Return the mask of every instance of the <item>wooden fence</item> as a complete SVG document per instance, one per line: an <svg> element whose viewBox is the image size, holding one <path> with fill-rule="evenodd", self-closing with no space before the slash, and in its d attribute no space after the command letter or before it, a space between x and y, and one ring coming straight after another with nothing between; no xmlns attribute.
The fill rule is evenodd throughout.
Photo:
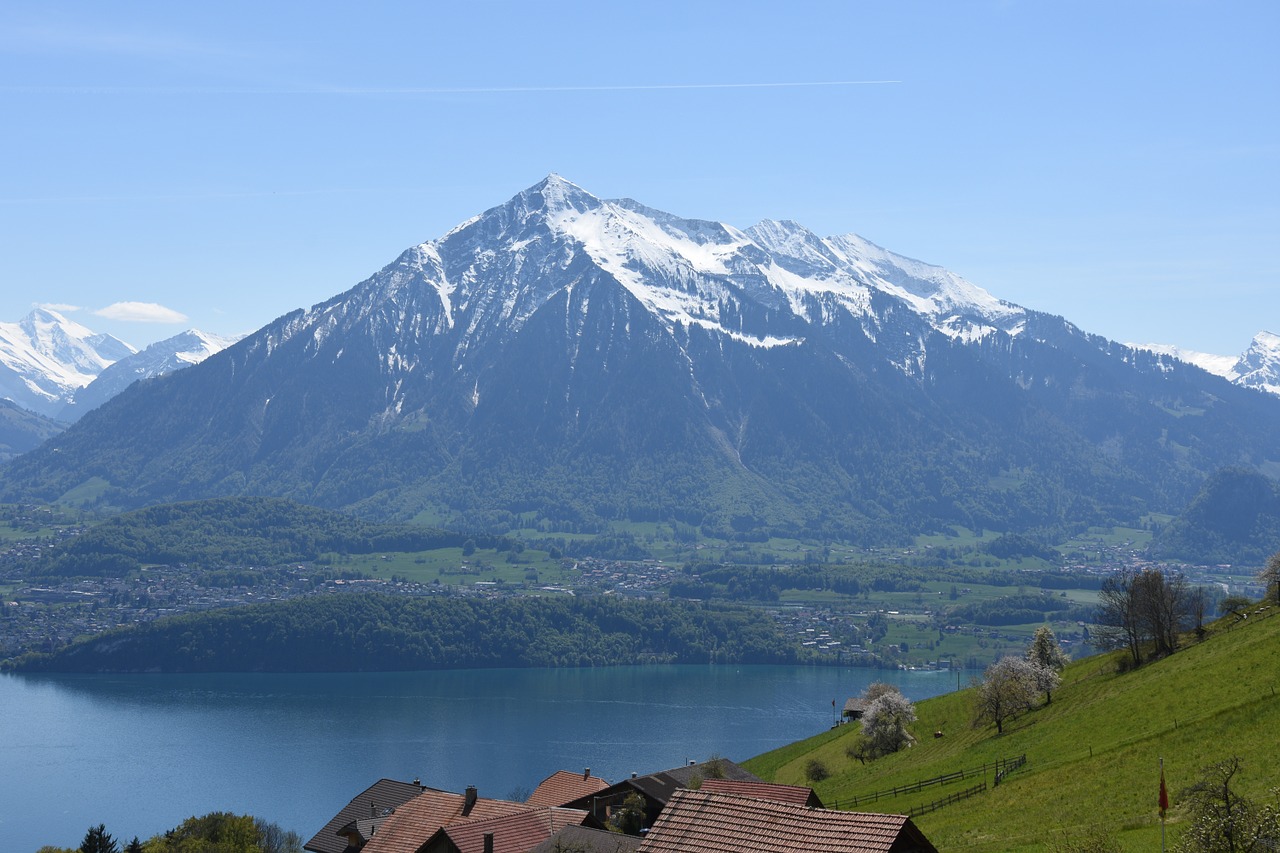
<svg viewBox="0 0 1280 853"><path fill-rule="evenodd" d="M884 799L896 797L906 793L918 792L928 787L979 777L984 777L989 773L994 774L996 785L1006 775L1027 763L1025 753L1017 757L1001 759L986 763L976 768L957 771L860 796L856 796L847 801L833 803L828 807L854 809L862 805Z"/></svg>
<svg viewBox="0 0 1280 853"><path fill-rule="evenodd" d="M944 798L912 808L908 813L908 817L915 817L971 797L986 791L988 787L985 781L975 786L952 794Z"/></svg>

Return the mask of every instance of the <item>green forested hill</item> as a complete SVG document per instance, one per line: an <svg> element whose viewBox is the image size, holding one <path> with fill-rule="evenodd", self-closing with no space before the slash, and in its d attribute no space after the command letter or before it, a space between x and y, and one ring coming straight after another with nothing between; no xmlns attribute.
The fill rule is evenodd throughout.
<svg viewBox="0 0 1280 853"><path fill-rule="evenodd" d="M1277 781L1274 756L1280 755L1280 670L1275 661L1280 642L1279 608L1260 605L1241 623L1227 619L1213 627L1206 640L1132 672L1118 674L1116 656L1102 655L1069 664L1051 704L1006 723L1000 736L989 723L974 727L972 688L918 703L915 747L863 765L845 752L858 736L857 725L845 726L752 759L745 766L768 780L807 785L806 765L820 761L831 775L814 786L827 806L854 807L854 798L1024 754L1028 764L988 791L913 819L942 851L1034 851L1050 849L1049 843L1098 827L1128 850L1159 850L1158 767L1163 756L1172 804L1168 825L1171 848L1187 819L1180 792L1198 780L1201 767L1232 756L1243 758L1243 769L1236 781L1241 794L1260 800ZM989 771L971 779L856 804L860 810L903 813L993 777Z"/></svg>
<svg viewBox="0 0 1280 853"><path fill-rule="evenodd" d="M72 644L56 654L30 656L17 662L18 670L70 672L242 672L265 671L313 672L394 671L495 667L588 666L647 663L795 663L801 655L797 644L756 611L712 607L693 603L580 597L484 599L453 597L408 598L371 594L345 594L269 603L165 618L134 628L116 630Z"/></svg>
<svg viewBox="0 0 1280 853"><path fill-rule="evenodd" d="M1155 550L1162 556L1199 564L1227 563L1260 566L1274 550L1275 543L1280 540L1280 485L1256 470L1244 468L1225 468L1210 477L1191 504L1160 533L1154 544Z"/></svg>
<svg viewBox="0 0 1280 853"><path fill-rule="evenodd" d="M408 551L460 546L470 538L480 547L497 547L499 537L481 537L402 524L373 523L342 513L275 498L237 497L159 505L122 514L53 549L35 571L48 575L121 575L143 563L166 564L190 563L211 566L268 566L315 559L323 553L364 554L385 550Z"/></svg>

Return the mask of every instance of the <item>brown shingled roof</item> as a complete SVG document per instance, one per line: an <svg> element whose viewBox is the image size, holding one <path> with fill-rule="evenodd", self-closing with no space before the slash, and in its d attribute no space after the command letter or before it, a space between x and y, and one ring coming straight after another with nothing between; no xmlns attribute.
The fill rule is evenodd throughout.
<svg viewBox="0 0 1280 853"><path fill-rule="evenodd" d="M568 826L558 830L546 840L531 849L528 853L563 853L568 850L577 853L635 853L641 842L640 838L609 831L589 828L584 826Z"/></svg>
<svg viewBox="0 0 1280 853"><path fill-rule="evenodd" d="M558 829L568 825L580 825L588 814L581 810L556 808L533 808L514 814L484 819L463 821L444 826L424 846L426 853L484 853L484 835L493 835L493 853L523 853L547 839Z"/></svg>
<svg viewBox="0 0 1280 853"><path fill-rule="evenodd" d="M609 783L600 777L591 776L589 768L582 773L561 770L544 779L535 789L526 802L530 806L562 806L572 801L594 793L608 787Z"/></svg>
<svg viewBox="0 0 1280 853"><path fill-rule="evenodd" d="M427 788L416 797L404 803L386 820L362 849L360 853L415 853L442 827L464 820L476 820L512 814L527 810L527 805L507 801L478 798L467 814L463 815L466 799L465 795Z"/></svg>
<svg viewBox="0 0 1280 853"><path fill-rule="evenodd" d="M763 782L754 782L737 780L708 778L702 781L699 790L710 793L717 793L768 800L802 806L822 808L822 803L812 788Z"/></svg>
<svg viewBox="0 0 1280 853"><path fill-rule="evenodd" d="M904 815L887 815L814 809L771 801L689 790L677 790L639 848L639 853L722 853L729 850L738 853L938 853L934 847Z"/></svg>
<svg viewBox="0 0 1280 853"><path fill-rule="evenodd" d="M347 837L338 834L340 830L357 821L380 817L388 811L417 796L423 790L419 784L401 782L385 778L379 780L355 797L344 807L318 832L305 844L304 849L316 853L342 853L348 846Z"/></svg>

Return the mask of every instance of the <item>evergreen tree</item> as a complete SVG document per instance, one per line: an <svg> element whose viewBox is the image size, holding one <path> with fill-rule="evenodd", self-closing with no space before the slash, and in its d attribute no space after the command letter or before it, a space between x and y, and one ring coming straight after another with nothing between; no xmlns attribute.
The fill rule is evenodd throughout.
<svg viewBox="0 0 1280 853"><path fill-rule="evenodd" d="M79 848L80 853L119 853L119 848L117 842L105 829L105 824L99 824L98 826L89 828Z"/></svg>

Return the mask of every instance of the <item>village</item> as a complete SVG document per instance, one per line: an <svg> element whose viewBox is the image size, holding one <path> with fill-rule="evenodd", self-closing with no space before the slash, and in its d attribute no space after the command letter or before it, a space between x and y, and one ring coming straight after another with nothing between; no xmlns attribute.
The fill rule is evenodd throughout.
<svg viewBox="0 0 1280 853"><path fill-rule="evenodd" d="M458 793L430 788L417 779L407 783L383 778L359 793L312 836L303 848L311 853L638 853L671 853L700 850L850 853L936 853L936 849L906 815L828 810L811 788L765 782L728 759L715 757L706 761L610 783L587 768L580 773L562 770L543 779L523 800L482 798L474 786Z"/></svg>

